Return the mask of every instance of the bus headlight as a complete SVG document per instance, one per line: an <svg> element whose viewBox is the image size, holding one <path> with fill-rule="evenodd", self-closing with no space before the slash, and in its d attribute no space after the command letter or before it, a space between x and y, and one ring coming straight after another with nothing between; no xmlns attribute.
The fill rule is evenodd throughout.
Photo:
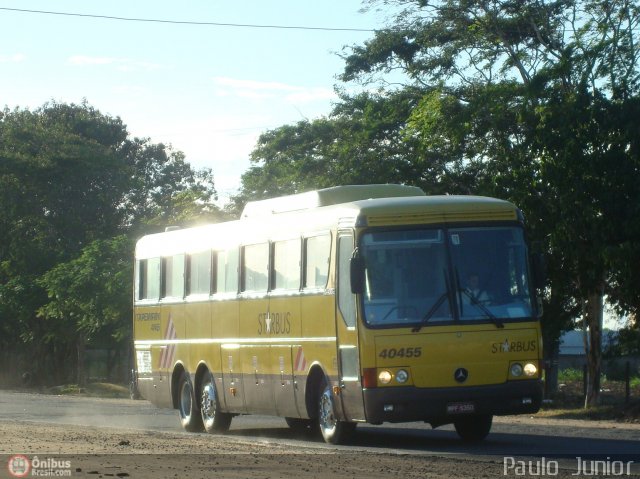
<svg viewBox="0 0 640 479"><path fill-rule="evenodd" d="M513 377L520 377L523 373L523 368L521 364L519 363L513 363L510 368L510 372Z"/></svg>
<svg viewBox="0 0 640 479"><path fill-rule="evenodd" d="M385 384L385 385L390 383L392 379L392 375L389 371L385 370L381 371L378 376L378 379L381 384Z"/></svg>
<svg viewBox="0 0 640 479"><path fill-rule="evenodd" d="M535 376L537 373L537 367L535 364L531 363L526 363L524 367L524 374L529 377Z"/></svg>
<svg viewBox="0 0 640 479"><path fill-rule="evenodd" d="M408 380L409 376L408 372L403 369L399 369L396 373L395 377L397 382L400 383L404 383Z"/></svg>

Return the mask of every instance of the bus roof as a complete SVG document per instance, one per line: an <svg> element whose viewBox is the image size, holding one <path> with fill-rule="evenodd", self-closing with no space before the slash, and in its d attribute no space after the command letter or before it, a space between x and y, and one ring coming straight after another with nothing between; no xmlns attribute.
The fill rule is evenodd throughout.
<svg viewBox="0 0 640 479"><path fill-rule="evenodd" d="M488 197L473 196L444 195L440 196L417 197L413 198L361 201L357 201L352 204L357 208L360 221L359 226L389 226L407 224L425 224L459 222L490 221L516 221L521 219L521 214L514 204L507 201Z"/></svg>
<svg viewBox="0 0 640 479"><path fill-rule="evenodd" d="M425 196L424 191L417 187L392 184L374 184L370 185L344 185L275 198L251 202L247 203L240 218L249 218L310 209L376 198L381 198Z"/></svg>
<svg viewBox="0 0 640 479"><path fill-rule="evenodd" d="M179 252L191 253L208 249L223 249L237 245L276 239L337 228L367 227L491 221L515 221L521 219L520 211L510 202L493 198L474 196L426 196L421 189L399 185L369 185L365 186L344 186L249 203L245 209L242 219L238 220L148 235L140 239L136 246L136 257L140 259L175 254Z"/></svg>

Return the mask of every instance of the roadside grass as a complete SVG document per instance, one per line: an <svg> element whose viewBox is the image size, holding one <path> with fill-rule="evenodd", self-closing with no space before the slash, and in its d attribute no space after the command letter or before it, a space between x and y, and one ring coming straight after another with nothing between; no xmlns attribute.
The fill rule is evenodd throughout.
<svg viewBox="0 0 640 479"><path fill-rule="evenodd" d="M92 382L94 383L89 383L84 387L80 387L76 384L70 384L51 387L46 389L45 393L59 395L74 395L88 397L119 398L129 398L129 391L127 387L117 384L98 382Z"/></svg>
<svg viewBox="0 0 640 479"><path fill-rule="evenodd" d="M545 406L535 415L541 417L563 419L594 420L623 420L622 410L615 406L599 406L587 409L581 408L572 408L568 409L562 408L555 408Z"/></svg>
<svg viewBox="0 0 640 479"><path fill-rule="evenodd" d="M588 409L584 409L584 387L582 370L570 369L559 372L558 391L545 401L537 416L550 418L592 420L607 420L640 423L640 377L631 378L629 401L626 401L626 386L624 381L618 380L611 380L604 376L601 379L600 405Z"/></svg>

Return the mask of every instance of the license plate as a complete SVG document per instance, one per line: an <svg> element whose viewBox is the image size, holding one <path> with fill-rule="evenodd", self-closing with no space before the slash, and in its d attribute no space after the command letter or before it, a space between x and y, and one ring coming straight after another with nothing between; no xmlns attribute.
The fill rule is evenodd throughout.
<svg viewBox="0 0 640 479"><path fill-rule="evenodd" d="M474 403L463 402L461 403L451 403L447 405L447 414L466 414L475 412L475 407Z"/></svg>

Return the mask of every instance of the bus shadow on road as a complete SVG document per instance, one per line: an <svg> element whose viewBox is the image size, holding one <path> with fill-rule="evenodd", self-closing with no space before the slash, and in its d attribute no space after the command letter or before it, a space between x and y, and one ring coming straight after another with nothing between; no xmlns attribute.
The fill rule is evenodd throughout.
<svg viewBox="0 0 640 479"><path fill-rule="evenodd" d="M613 459L640 462L640 449L636 440L612 439L566 436L561 434L545 435L538 434L505 432L492 432L484 441L476 443L468 443L461 440L454 431L386 427L380 428L366 426L357 430L353 443L361 446L375 448L392 448L398 450L430 452L446 454L469 454L489 456L528 456L552 458L580 458L599 460Z"/></svg>
<svg viewBox="0 0 640 479"><path fill-rule="evenodd" d="M278 428L274 427L262 428L249 428L233 429L233 425L232 427L226 434L226 435L238 437L256 437L265 439L280 440L296 440L314 443L315 442L322 443L323 441L319 432L313 431L311 429L303 430L294 430L288 427L284 427Z"/></svg>
<svg viewBox="0 0 640 479"><path fill-rule="evenodd" d="M622 439L589 438L555 434L551 435L505 432L493 432L484 441L476 443L468 443L461 440L453 430L441 429L427 429L386 426L382 427L370 426L359 426L350 441L339 450L348 453L351 448L366 448L413 453L429 453L447 455L469 455L507 457L545 457L551 459L569 458L573 459L577 457L594 460L605 460L632 461L636 464L640 463L640 449L637 441ZM321 435L310 430L302 432L284 428L246 428L230 431L226 434L237 437L259 437L264 439L300 441L310 443L322 443Z"/></svg>

